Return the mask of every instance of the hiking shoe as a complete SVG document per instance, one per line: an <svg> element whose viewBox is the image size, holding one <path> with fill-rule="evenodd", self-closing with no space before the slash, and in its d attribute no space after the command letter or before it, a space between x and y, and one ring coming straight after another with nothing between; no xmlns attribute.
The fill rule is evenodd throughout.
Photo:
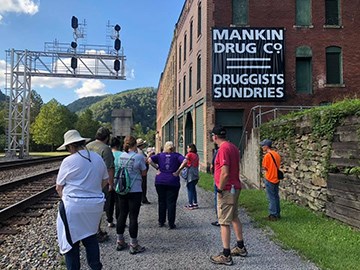
<svg viewBox="0 0 360 270"><path fill-rule="evenodd" d="M189 210L193 210L194 209L193 205L185 205L185 208Z"/></svg>
<svg viewBox="0 0 360 270"><path fill-rule="evenodd" d="M168 230L171 230L176 229L176 225L174 224L170 225L169 223L169 227Z"/></svg>
<svg viewBox="0 0 360 270"><path fill-rule="evenodd" d="M115 227L115 225L112 221L111 223L108 223L108 227L111 228Z"/></svg>
<svg viewBox="0 0 360 270"><path fill-rule="evenodd" d="M219 222L217 221L213 222L211 222L211 225L216 226L220 226Z"/></svg>
<svg viewBox="0 0 360 270"><path fill-rule="evenodd" d="M128 244L125 242L117 242L116 250L119 251L123 250L127 248L128 248Z"/></svg>
<svg viewBox="0 0 360 270"><path fill-rule="evenodd" d="M129 253L131 254L135 254L140 253L145 251L145 247L141 246L138 244L134 246L130 245L130 249Z"/></svg>
<svg viewBox="0 0 360 270"><path fill-rule="evenodd" d="M278 221L279 218L273 215L269 215L266 219L269 221Z"/></svg>
<svg viewBox="0 0 360 270"><path fill-rule="evenodd" d="M198 209L199 208L198 204L193 204L193 209Z"/></svg>
<svg viewBox="0 0 360 270"><path fill-rule="evenodd" d="M231 249L231 256L238 256L245 257L249 254L248 253L245 247L241 248L237 246L235 246L235 247Z"/></svg>
<svg viewBox="0 0 360 270"><path fill-rule="evenodd" d="M218 254L220 255L216 255L210 256L210 261L215 264L233 265L233 261L231 255L227 256L226 256L222 253Z"/></svg>
<svg viewBox="0 0 360 270"><path fill-rule="evenodd" d="M101 232L99 232L96 234L98 242L101 243L106 241L109 240L109 237L107 233L105 232L99 231Z"/></svg>

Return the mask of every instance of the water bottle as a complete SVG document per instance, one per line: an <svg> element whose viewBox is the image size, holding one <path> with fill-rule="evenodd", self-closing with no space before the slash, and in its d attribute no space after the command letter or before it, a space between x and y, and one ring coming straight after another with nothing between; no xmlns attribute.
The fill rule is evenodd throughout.
<svg viewBox="0 0 360 270"><path fill-rule="evenodd" d="M236 191L234 185L231 185L231 189L230 192L231 194L235 194Z"/></svg>

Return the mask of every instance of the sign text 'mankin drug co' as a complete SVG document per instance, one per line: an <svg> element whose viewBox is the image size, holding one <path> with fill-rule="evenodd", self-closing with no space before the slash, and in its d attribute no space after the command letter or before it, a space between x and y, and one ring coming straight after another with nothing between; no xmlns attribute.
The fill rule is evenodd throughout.
<svg viewBox="0 0 360 270"><path fill-rule="evenodd" d="M220 101L231 101L262 100L264 101L284 99L285 95L284 90L285 86L284 75L284 28L212 28L212 34L213 56L213 72L212 76L213 90L213 100Z"/></svg>

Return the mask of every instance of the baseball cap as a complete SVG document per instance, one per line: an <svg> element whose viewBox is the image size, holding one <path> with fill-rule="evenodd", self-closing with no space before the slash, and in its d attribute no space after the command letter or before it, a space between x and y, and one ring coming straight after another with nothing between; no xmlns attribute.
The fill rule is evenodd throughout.
<svg viewBox="0 0 360 270"><path fill-rule="evenodd" d="M272 145L272 141L268 139L264 139L264 140L260 142L261 147L262 146L266 146L271 147Z"/></svg>
<svg viewBox="0 0 360 270"><path fill-rule="evenodd" d="M219 125L217 126L215 126L212 130L211 134L214 135L220 135L225 136L226 134L226 130L223 126Z"/></svg>

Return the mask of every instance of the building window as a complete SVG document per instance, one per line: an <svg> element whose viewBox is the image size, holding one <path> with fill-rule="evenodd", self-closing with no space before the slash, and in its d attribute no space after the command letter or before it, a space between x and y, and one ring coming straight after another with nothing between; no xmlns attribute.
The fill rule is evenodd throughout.
<svg viewBox="0 0 360 270"><path fill-rule="evenodd" d="M185 103L186 99L185 101L186 95L186 75L184 75L183 80L183 103Z"/></svg>
<svg viewBox="0 0 360 270"><path fill-rule="evenodd" d="M338 25L340 24L339 19L339 8L340 10L339 0L325 0L325 16L326 20L325 24L328 25Z"/></svg>
<svg viewBox="0 0 360 270"><path fill-rule="evenodd" d="M201 56L200 54L197 58L197 89L199 90L201 87Z"/></svg>
<svg viewBox="0 0 360 270"><path fill-rule="evenodd" d="M190 67L189 70L189 99L192 95L192 67Z"/></svg>
<svg viewBox="0 0 360 270"><path fill-rule="evenodd" d="M311 0L296 0L296 25L299 26L310 26L311 24Z"/></svg>
<svg viewBox="0 0 360 270"><path fill-rule="evenodd" d="M189 50L191 51L193 47L193 21L191 21L190 24L190 35L189 40L190 38L189 43Z"/></svg>
<svg viewBox="0 0 360 270"><path fill-rule="evenodd" d="M326 83L329 84L341 84L343 83L342 76L342 56L341 49L342 48L333 46L331 47L327 47L326 50Z"/></svg>
<svg viewBox="0 0 360 270"><path fill-rule="evenodd" d="M312 51L310 47L305 46L301 46L296 49L296 92L301 93L311 94L312 92Z"/></svg>
<svg viewBox="0 0 360 270"><path fill-rule="evenodd" d="M181 68L181 62L182 58L181 60L182 54L182 48L180 44L179 49L179 71Z"/></svg>
<svg viewBox="0 0 360 270"><path fill-rule="evenodd" d="M186 62L186 59L187 55L186 57L187 51L187 36L185 33L184 38L184 62Z"/></svg>
<svg viewBox="0 0 360 270"><path fill-rule="evenodd" d="M198 23L197 36L199 37L201 34L201 28L202 14L201 1L198 5Z"/></svg>
<svg viewBox="0 0 360 270"><path fill-rule="evenodd" d="M178 105L180 108L181 104L181 82L179 82L178 91Z"/></svg>
<svg viewBox="0 0 360 270"><path fill-rule="evenodd" d="M232 0L232 21L234 25L247 25L248 23L248 0Z"/></svg>

